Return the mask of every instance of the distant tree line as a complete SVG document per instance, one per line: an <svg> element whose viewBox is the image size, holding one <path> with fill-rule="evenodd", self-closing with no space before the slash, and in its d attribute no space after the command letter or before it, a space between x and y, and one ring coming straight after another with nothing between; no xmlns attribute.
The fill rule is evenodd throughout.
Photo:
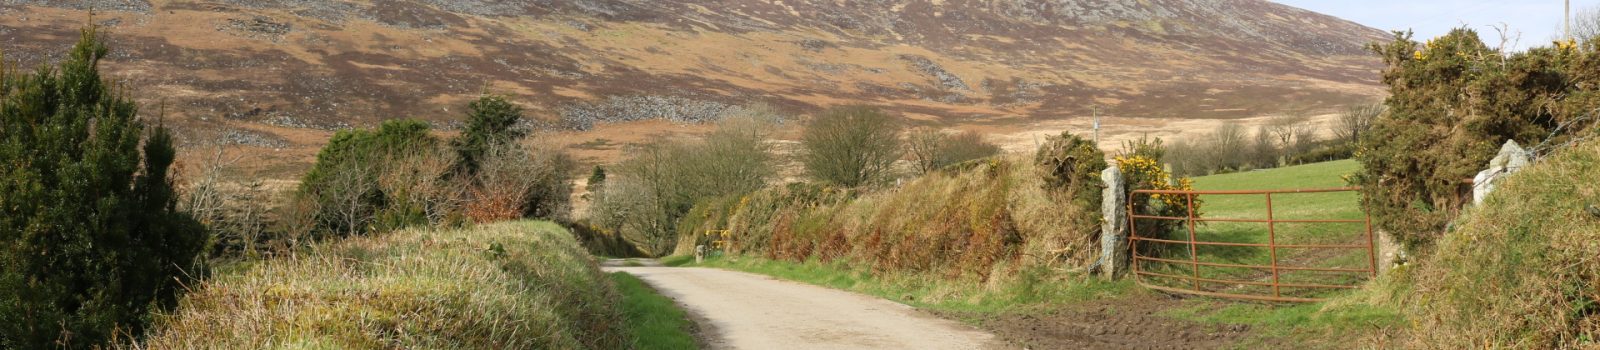
<svg viewBox="0 0 1600 350"><path fill-rule="evenodd" d="M775 154L773 135L779 122L788 119L769 106L757 105L738 109L742 112L722 118L714 131L697 140L661 139L630 150L635 155L606 171L597 168L592 174L588 223L603 231L615 233L641 245L648 255L671 254L683 237L701 234L690 231L713 216L726 213L744 196L774 183L784 160ZM919 174L999 153L999 148L973 133L955 134L924 128L910 131L895 117L877 108L865 106L838 106L815 114L803 128L795 159L809 181L847 189L882 186L901 174Z"/></svg>

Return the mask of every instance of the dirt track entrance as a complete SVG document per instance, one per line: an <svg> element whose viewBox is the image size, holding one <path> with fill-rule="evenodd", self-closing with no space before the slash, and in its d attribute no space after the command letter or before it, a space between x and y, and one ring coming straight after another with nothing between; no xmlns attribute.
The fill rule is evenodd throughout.
<svg viewBox="0 0 1600 350"><path fill-rule="evenodd" d="M1353 289L1377 273L1375 242L1369 216L1357 209L1330 210L1321 203L1332 195L1349 195L1360 188L1342 188L1247 191L1207 191L1137 190L1133 195L1177 196L1189 204L1185 216L1162 216L1136 212L1130 202L1129 214L1132 269L1139 284L1149 288L1175 293L1267 301L1304 302L1320 301L1329 294L1344 289ZM1204 207L1197 211L1195 204L1223 196L1254 197L1250 200L1228 199L1230 205L1258 208L1259 215L1240 217L1211 217L1203 215Z"/></svg>

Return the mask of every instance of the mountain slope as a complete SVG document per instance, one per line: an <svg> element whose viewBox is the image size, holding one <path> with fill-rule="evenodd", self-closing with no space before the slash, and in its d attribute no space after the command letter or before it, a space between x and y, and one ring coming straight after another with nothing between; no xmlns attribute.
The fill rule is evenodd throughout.
<svg viewBox="0 0 1600 350"><path fill-rule="evenodd" d="M707 119L754 100L801 112L842 102L886 105L915 119L942 124L995 124L1083 115L1096 103L1115 115L1156 118L1238 118L1293 108L1326 107L1370 98L1381 92L1375 79L1376 62L1361 45L1384 38L1383 32L1331 17L1264 1L1142 0L936 0L932 1L732 0L326 1L0 0L0 53L33 65L70 44L77 30L90 20L103 26L115 45L108 68L136 88L135 95L149 102L166 101L168 117L197 137L228 133L244 144L280 147L320 143L307 129L330 129L404 116L420 117L450 125L466 100L485 90L516 94L550 129L585 129L597 122L661 118L685 121Z"/></svg>

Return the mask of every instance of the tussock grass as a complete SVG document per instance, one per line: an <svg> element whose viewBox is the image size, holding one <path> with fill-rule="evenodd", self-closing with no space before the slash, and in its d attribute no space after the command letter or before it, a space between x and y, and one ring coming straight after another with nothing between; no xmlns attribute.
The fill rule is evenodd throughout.
<svg viewBox="0 0 1600 350"><path fill-rule="evenodd" d="M359 237L315 245L297 255L262 261L236 271L223 273L196 287L173 313L157 316L157 325L140 348L281 348L360 349L414 348L441 349L622 349L630 344L617 292L572 237L556 224L545 222L514 222L457 230L403 230L379 236Z"/></svg>
<svg viewBox="0 0 1600 350"><path fill-rule="evenodd" d="M1470 209L1457 223L1457 229L1444 235L1431 255L1417 264L1407 312L1416 323L1408 338L1410 348L1503 348L1536 349L1600 347L1600 219L1585 208L1600 205L1600 142L1589 141L1552 155L1502 182L1480 207Z"/></svg>

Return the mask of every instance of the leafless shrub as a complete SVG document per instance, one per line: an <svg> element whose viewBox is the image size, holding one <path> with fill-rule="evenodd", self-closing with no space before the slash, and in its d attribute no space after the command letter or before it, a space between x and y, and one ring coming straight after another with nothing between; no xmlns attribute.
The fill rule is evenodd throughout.
<svg viewBox="0 0 1600 350"><path fill-rule="evenodd" d="M907 135L906 142L907 153L910 157L919 173L928 173L946 166L974 159L984 158L997 154L1001 151L998 146L984 140L981 134L974 132L967 132L952 135L935 129L927 128L920 128L912 131Z"/></svg>
<svg viewBox="0 0 1600 350"><path fill-rule="evenodd" d="M1371 128L1373 121L1386 111L1386 106L1380 103L1372 103L1352 106L1339 115L1333 130L1335 139L1354 144L1359 141L1362 135Z"/></svg>
<svg viewBox="0 0 1600 350"><path fill-rule="evenodd" d="M269 230L268 217L272 194L259 179L244 181L228 181L224 177L227 172L233 169L241 157L227 157L227 143L219 142L210 157L202 161L187 180L182 185L184 190L178 204L181 210L189 213L213 232L215 239L211 253L213 257L241 256L253 256L263 252L261 244L277 239Z"/></svg>
<svg viewBox="0 0 1600 350"><path fill-rule="evenodd" d="M387 162L392 167L378 176L378 185L390 199L418 209L429 224L433 226L445 225L452 215L458 212L467 199L463 184L448 178L454 160L448 156L448 151L441 149L424 149L390 156L393 159Z"/></svg>
<svg viewBox="0 0 1600 350"><path fill-rule="evenodd" d="M565 219L570 211L571 180L577 165L565 153L543 146L531 146L509 143L489 148L468 191L470 199L465 205L464 209L467 216L478 222L488 222L508 220L524 217L538 217L552 219Z"/></svg>
<svg viewBox="0 0 1600 350"><path fill-rule="evenodd" d="M807 171L814 179L849 187L865 185L884 179L891 166L900 156L899 135L903 127L892 117L876 108L865 106L842 106L831 109L816 116L806 128L801 143L805 150L801 158Z"/></svg>
<svg viewBox="0 0 1600 350"><path fill-rule="evenodd" d="M372 197L377 196L379 192L376 183L368 180L368 176L379 169L373 162L342 162L331 168L320 194L328 205L321 206L327 212L323 219L330 221L328 227L343 228L346 236L352 236L364 231L379 208L372 204Z"/></svg>
<svg viewBox="0 0 1600 350"><path fill-rule="evenodd" d="M711 199L748 193L763 187L777 171L769 140L781 118L774 112L747 112L720 121L718 130L697 141L661 139L633 150L633 156L617 166L608 174L600 192L591 194L589 218L600 229L617 233L624 238L639 245L646 255L669 254L678 234L678 220L687 215L694 206ZM759 108L751 108L746 111L763 111Z"/></svg>
<svg viewBox="0 0 1600 350"><path fill-rule="evenodd" d="M1235 123L1224 123L1210 133L1187 139L1178 139L1169 145L1163 161L1173 166L1175 175L1202 175L1228 171L1234 171L1247 167L1255 157L1247 142L1247 133L1242 125Z"/></svg>

